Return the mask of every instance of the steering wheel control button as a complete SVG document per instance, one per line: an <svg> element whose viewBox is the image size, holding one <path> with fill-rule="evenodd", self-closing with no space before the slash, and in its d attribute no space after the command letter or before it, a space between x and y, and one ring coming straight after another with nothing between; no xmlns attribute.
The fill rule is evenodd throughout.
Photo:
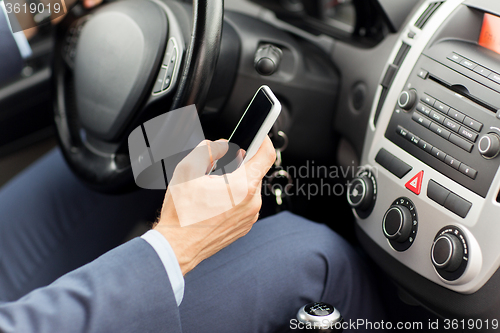
<svg viewBox="0 0 500 333"><path fill-rule="evenodd" d="M357 214L362 218L367 218L373 209L376 200L377 190L377 184L374 175L368 170L364 170L351 182L349 184L347 192L347 199L350 206L355 209Z"/></svg>
<svg viewBox="0 0 500 333"><path fill-rule="evenodd" d="M478 149L480 153L484 158L491 159L495 157L499 154L500 150L500 138L497 134L493 133L490 133L483 135L479 141L478 145Z"/></svg>
<svg viewBox="0 0 500 333"><path fill-rule="evenodd" d="M407 111L411 110L415 104L417 97L416 91L413 89L409 89L411 90L405 90L401 92L399 97L398 100L398 106Z"/></svg>
<svg viewBox="0 0 500 333"><path fill-rule="evenodd" d="M254 62L254 66L257 72L262 75L268 76L274 74L278 69L282 59L283 53L281 49L271 44L266 44L259 47L255 54Z"/></svg>
<svg viewBox="0 0 500 333"><path fill-rule="evenodd" d="M392 173L400 179L405 176L408 172L412 170L412 166L409 165L393 155L383 148L376 154L375 161Z"/></svg>
<svg viewBox="0 0 500 333"><path fill-rule="evenodd" d="M431 179L428 184L427 191L427 196L432 200L461 217L465 218L472 206L472 203L461 197L455 193L447 189L433 180Z"/></svg>
<svg viewBox="0 0 500 333"><path fill-rule="evenodd" d="M166 72L166 69L162 68L160 71L160 72L155 83L153 90L154 93L158 93L161 92L165 76Z"/></svg>
<svg viewBox="0 0 500 333"><path fill-rule="evenodd" d="M423 170L418 173L405 184L405 187L417 195L419 195L421 191L421 187L423 178L423 174L424 174Z"/></svg>
<svg viewBox="0 0 500 333"><path fill-rule="evenodd" d="M382 223L382 230L384 235L388 240L393 248L398 251L404 251L412 245L416 237L418 225L418 218L414 204L406 197L401 197L394 201L385 214Z"/></svg>
<svg viewBox="0 0 500 333"><path fill-rule="evenodd" d="M159 81L156 82L153 92L154 94L158 94L167 91L172 85L174 79L175 71L177 67L177 61L179 57L177 43L173 37L168 41L164 58L163 59L163 64L160 71L159 79L162 78L161 86L159 92L157 86L159 83Z"/></svg>
<svg viewBox="0 0 500 333"><path fill-rule="evenodd" d="M448 281L453 281L459 278L465 272L469 258L469 251L467 242L463 232L458 227L452 226L447 226L440 230L436 236L432 245L430 254L432 263L435 268L437 273L444 279Z"/></svg>

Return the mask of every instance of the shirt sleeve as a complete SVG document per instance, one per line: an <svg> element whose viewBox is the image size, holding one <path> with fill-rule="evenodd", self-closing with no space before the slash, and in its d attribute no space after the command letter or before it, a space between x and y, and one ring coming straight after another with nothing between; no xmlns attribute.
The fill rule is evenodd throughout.
<svg viewBox="0 0 500 333"><path fill-rule="evenodd" d="M162 234L155 230L150 230L140 237L150 244L158 255L163 264L171 284L178 307L182 301L184 293L184 278L175 254L170 244Z"/></svg>

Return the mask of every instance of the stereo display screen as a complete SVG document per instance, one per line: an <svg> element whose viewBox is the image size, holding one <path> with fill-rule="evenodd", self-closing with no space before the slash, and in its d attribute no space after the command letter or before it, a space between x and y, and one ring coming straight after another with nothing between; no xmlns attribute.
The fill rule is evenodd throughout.
<svg viewBox="0 0 500 333"><path fill-rule="evenodd" d="M482 46L491 50L499 54L500 54L500 17L491 14L485 13L484 16L483 23L478 43Z"/></svg>

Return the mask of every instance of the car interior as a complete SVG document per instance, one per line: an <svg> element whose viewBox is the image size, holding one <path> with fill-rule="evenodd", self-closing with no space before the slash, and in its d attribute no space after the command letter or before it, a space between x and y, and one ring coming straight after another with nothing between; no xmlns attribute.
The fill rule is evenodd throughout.
<svg viewBox="0 0 500 333"><path fill-rule="evenodd" d="M45 21L28 39L32 51L20 74L0 84L0 187L48 151L58 145L72 171L92 189L111 195L136 190L127 145L128 134L147 120L179 107L195 104L207 139L228 138L259 86L268 85L282 104L282 111L270 134L277 151L277 163L264 180L262 218L286 209L317 222L324 223L348 240L366 260L377 286L389 321L428 321L448 319L447 331L495 331L500 317L500 243L496 237L500 232L500 173L500 2L489 0L237 0L218 1L126 0L106 2L90 11L76 2L58 25Z"/></svg>

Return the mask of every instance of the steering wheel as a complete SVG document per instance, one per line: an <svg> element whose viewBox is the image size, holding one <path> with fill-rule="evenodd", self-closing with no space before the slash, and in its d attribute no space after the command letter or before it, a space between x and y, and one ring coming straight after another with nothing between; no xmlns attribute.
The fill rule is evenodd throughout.
<svg viewBox="0 0 500 333"><path fill-rule="evenodd" d="M202 111L214 73L220 49L224 9L223 0L193 0L192 30L189 35L189 9L184 4L157 0L126 0L109 3L87 13L80 6L74 7L57 29L53 70L54 84L54 117L58 140L65 159L74 173L90 187L101 192L117 193L129 190L135 187L128 151L127 139L130 132L145 121L165 112L195 103L198 113Z"/></svg>

